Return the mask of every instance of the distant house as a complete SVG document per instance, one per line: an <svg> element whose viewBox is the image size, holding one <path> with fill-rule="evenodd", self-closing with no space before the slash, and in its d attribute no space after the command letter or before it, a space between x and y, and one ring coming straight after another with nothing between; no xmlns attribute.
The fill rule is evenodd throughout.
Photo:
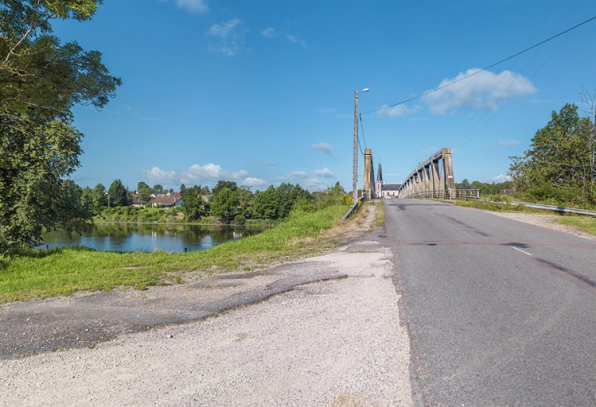
<svg viewBox="0 0 596 407"><path fill-rule="evenodd" d="M135 207L145 207L145 206L147 203L148 202L143 200L137 199L133 199L131 203L132 206Z"/></svg>
<svg viewBox="0 0 596 407"><path fill-rule="evenodd" d="M383 181L381 164L379 162L378 168L377 175L375 196L378 198L393 197L398 197L399 191L401 184L388 184Z"/></svg>
<svg viewBox="0 0 596 407"><path fill-rule="evenodd" d="M181 194L177 193L172 194L168 194L166 195L160 194L153 199L152 203L152 207L156 208L159 204L164 208L171 208L176 206L180 206L182 203Z"/></svg>

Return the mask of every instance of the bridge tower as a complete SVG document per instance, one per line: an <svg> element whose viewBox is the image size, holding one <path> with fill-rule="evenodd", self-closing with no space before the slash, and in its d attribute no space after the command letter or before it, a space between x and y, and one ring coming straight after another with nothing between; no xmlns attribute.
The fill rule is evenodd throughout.
<svg viewBox="0 0 596 407"><path fill-rule="evenodd" d="M372 150L366 148L364 158L363 191L363 195L367 199L373 199L375 196L375 191L374 187L375 183L374 178L374 173L372 161Z"/></svg>

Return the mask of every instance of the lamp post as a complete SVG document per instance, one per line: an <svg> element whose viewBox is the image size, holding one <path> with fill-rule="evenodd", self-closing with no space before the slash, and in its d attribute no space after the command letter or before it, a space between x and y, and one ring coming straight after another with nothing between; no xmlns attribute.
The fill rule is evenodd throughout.
<svg viewBox="0 0 596 407"><path fill-rule="evenodd" d="M357 190L358 170L358 90L355 90L354 117L354 134L353 157L353 195L354 203L358 202L358 188ZM368 92L370 88L365 88L361 91Z"/></svg>

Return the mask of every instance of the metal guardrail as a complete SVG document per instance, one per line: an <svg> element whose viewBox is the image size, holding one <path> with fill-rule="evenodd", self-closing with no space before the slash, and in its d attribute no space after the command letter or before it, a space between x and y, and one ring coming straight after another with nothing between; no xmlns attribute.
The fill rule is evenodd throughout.
<svg viewBox="0 0 596 407"><path fill-rule="evenodd" d="M574 208L570 208L559 206L548 205L519 202L512 201L511 204L518 205L522 205L538 209L550 210L558 212L569 213L573 213L591 216L596 216L596 211L592 211L581 209Z"/></svg>
<svg viewBox="0 0 596 407"><path fill-rule="evenodd" d="M359 200L354 203L347 212L342 218L343 221L353 214L353 212L357 209L360 202L364 201L364 196L362 197L360 197Z"/></svg>

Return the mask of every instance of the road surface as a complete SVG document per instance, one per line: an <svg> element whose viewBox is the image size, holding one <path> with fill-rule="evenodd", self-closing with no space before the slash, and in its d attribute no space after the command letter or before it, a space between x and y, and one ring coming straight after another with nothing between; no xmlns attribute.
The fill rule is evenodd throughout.
<svg viewBox="0 0 596 407"><path fill-rule="evenodd" d="M407 200L385 200L386 221L384 234L379 235L394 251L397 270L396 284L404 294L402 317L406 321L411 340L411 353L418 404L431 406L596 406L596 242L496 216L489 213L431 201Z"/></svg>

